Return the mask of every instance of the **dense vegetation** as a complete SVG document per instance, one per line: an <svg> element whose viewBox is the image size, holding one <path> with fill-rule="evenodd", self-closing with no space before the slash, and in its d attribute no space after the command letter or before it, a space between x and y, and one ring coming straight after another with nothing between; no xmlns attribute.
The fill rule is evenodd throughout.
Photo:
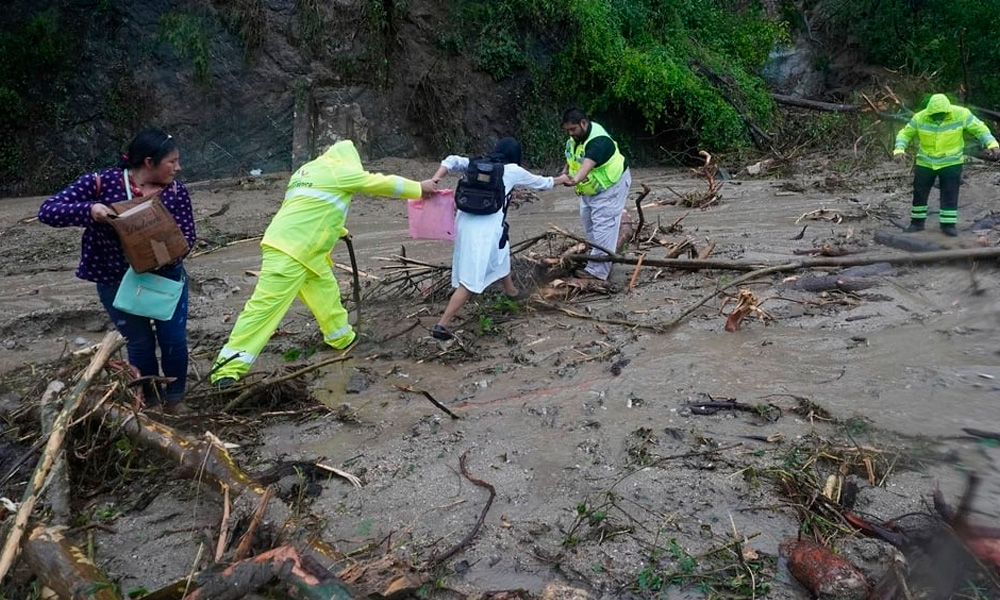
<svg viewBox="0 0 1000 600"><path fill-rule="evenodd" d="M995 29L1000 20L1000 2L979 0L824 0L836 21L855 34L871 63L897 69L907 74L921 77L944 92L961 92L962 100L991 106L1000 106L1000 71L996 68L1000 60L1000 45L997 41Z"/></svg>
<svg viewBox="0 0 1000 600"><path fill-rule="evenodd" d="M914 83L894 88L914 110L929 92L945 91L961 102L1000 108L1000 49L990 28L1000 21L1000 2L979 0L496 0L450 0L443 27L431 41L442 56L465 56L506 90L518 90L517 117L531 163L539 164L553 157L532 154L562 146L559 116L565 107L575 103L608 125L639 163L702 149L716 151L747 147L752 141L750 123L764 131L781 131L781 123L760 72L774 46L806 38L817 50L814 68L822 73L846 49L873 66L883 66ZM129 69L138 60L149 60L165 69L186 65L196 84L211 88L217 78L220 35L242 46L248 66L268 38L286 34L305 60L324 64L340 81L363 86L387 86L393 63L406 58L396 53L404 26L413 33L415 0L359 0L355 13L314 0L295 0L291 29L277 31L264 0L214 0L209 3L179 2L158 16L154 34L125 48L114 35L127 13L125 2L100 0L90 8L66 0L16 1L17 7L0 17L0 189L16 189L15 181L37 187L40 179L62 180L80 166L63 160L49 164L45 154L62 141L65 155L83 163L94 157L76 151L82 140L121 140L150 117L135 96ZM99 46L98 70L84 72L74 69ZM455 124L454 114L426 120L409 113L404 116L433 124ZM428 137L449 140L447 132L433 131ZM75 127L72 141L57 139ZM835 126L844 119L829 118L822 123Z"/></svg>
<svg viewBox="0 0 1000 600"><path fill-rule="evenodd" d="M482 23L468 32L479 65L499 79L515 77L519 71L531 71L534 95L524 114L525 138L546 130L540 124L553 119L556 107L574 102L609 119L631 114L641 117L624 125L653 139L665 132L708 150L735 149L750 143L748 121L768 129L776 113L759 74L771 49L795 36L806 36L819 46L815 69L824 70L839 51L850 50L867 59L868 64L887 67L900 76L919 80L904 101L915 109L930 92L945 91L963 101L989 106L1000 106L1000 49L991 30L1000 19L1000 3L977 0L800 0L768 1L774 16L768 19L759 0L621 0L613 3L584 0L501 0L487 4L472 0L458 0L463 23ZM823 31L814 31L815 23L823 23ZM553 140L536 140L545 147Z"/></svg>
<svg viewBox="0 0 1000 600"><path fill-rule="evenodd" d="M594 114L638 115L623 125L653 137L669 130L675 138L691 138L704 147L718 149L746 145L749 141L746 119L765 126L771 122L775 110L758 72L776 43L787 39L785 22L764 17L758 3L733 0L620 0L612 3L587 0L505 0L489 3L461 0L459 6L461 23L479 23L479 28L467 30L479 65L500 81L526 69L532 73L533 96L525 108L525 136L529 147L548 146L552 140L530 140L544 122L556 122L558 107L575 104Z"/></svg>

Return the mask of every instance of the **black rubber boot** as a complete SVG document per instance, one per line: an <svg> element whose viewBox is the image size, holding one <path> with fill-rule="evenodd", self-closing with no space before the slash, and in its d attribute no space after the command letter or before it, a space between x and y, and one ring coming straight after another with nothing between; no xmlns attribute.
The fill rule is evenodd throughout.
<svg viewBox="0 0 1000 600"><path fill-rule="evenodd" d="M940 227L942 233L947 236L952 237L957 237L958 233L956 227L956 225L952 224L942 224Z"/></svg>
<svg viewBox="0 0 1000 600"><path fill-rule="evenodd" d="M903 231L907 233L919 232L924 230L925 220L911 220L910 224Z"/></svg>

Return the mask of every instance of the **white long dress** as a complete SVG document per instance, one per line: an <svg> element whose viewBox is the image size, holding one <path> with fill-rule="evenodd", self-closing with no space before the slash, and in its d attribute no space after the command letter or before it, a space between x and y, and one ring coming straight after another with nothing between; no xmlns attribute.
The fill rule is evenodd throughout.
<svg viewBox="0 0 1000 600"><path fill-rule="evenodd" d="M482 293L489 285L510 273L510 242L501 249L499 243L502 234L504 216L503 211L488 215L476 215L457 210L452 273L452 286L456 288L460 285L474 293ZM551 189L554 185L553 178L535 175L516 164L505 164L503 178L505 194L509 195L514 187L520 185L539 190ZM468 168L469 158L450 154L440 163L451 172L463 172Z"/></svg>

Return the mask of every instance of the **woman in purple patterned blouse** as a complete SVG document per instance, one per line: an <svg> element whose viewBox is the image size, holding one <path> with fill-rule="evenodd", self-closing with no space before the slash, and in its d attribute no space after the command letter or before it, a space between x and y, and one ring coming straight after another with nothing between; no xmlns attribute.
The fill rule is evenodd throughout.
<svg viewBox="0 0 1000 600"><path fill-rule="evenodd" d="M112 304L122 279L129 266L117 234L108 223L111 210L108 205L136 197L148 196L159 193L163 204L173 216L191 247L195 241L195 227L190 197L184 185L174 179L180 170L179 151L173 137L155 128L139 134L131 143L119 166L84 175L42 204L38 214L39 221L54 227L84 226L81 257L76 273L78 277L96 283L99 298L115 325L127 340L128 360L145 376L159 376L161 362L163 376L174 380L163 387L144 385L146 405L154 405L163 400L163 411L169 414L183 414L191 411L183 403L188 366L186 327L188 308L187 279L181 259L154 272L159 275L185 283L181 298L172 318L165 322L118 311ZM159 364L156 355L157 343L160 350Z"/></svg>

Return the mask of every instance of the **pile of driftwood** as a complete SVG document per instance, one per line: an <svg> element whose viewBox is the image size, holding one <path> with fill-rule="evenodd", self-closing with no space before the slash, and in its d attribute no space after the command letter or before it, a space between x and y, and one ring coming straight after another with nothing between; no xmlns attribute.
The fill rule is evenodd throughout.
<svg viewBox="0 0 1000 600"><path fill-rule="evenodd" d="M10 583L8 576L15 567L32 575L40 585L61 598L72 599L88 596L109 600L123 597L122 592L67 535L66 518L72 494L67 475L66 444L74 429L87 422L113 424L134 446L153 453L176 467L172 472L211 488L223 509L214 544L201 544L195 565L203 570L177 574L177 581L144 597L160 600L171 598L239 598L271 584L279 595L318 599L371 597L375 598L411 594L433 577L434 569L468 545L478 532L495 493L491 485L470 475L464 454L459 462L462 475L490 493L479 520L462 541L417 565L394 556L387 548L372 548L366 559L346 556L317 536L307 525L308 521L269 488L242 469L219 438L209 432L194 438L138 410L130 388L131 370L109 368L109 360L124 345L121 336L115 331L105 335L86 368L76 375L72 388L53 380L43 396L41 414L54 413L35 447L41 452L18 504L6 500L0 509L5 534L0 559L0 579ZM333 467L319 464L314 466L360 487L360 480Z"/></svg>

